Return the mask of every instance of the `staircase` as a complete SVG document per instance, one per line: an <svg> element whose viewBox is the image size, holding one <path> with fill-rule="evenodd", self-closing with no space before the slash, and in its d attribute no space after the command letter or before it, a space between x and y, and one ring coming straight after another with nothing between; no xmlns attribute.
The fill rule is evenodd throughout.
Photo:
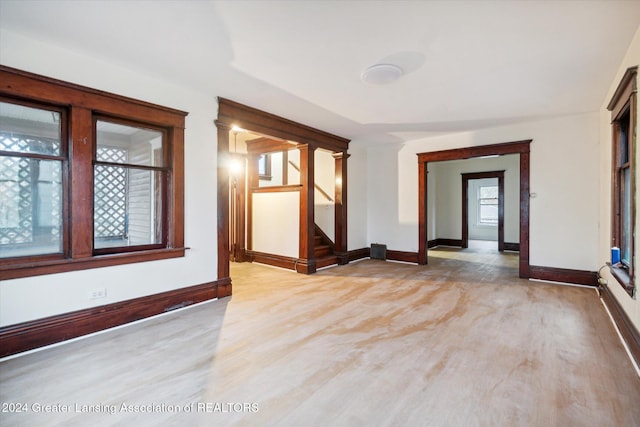
<svg viewBox="0 0 640 427"><path fill-rule="evenodd" d="M314 247L314 256L316 260L316 268L320 268L332 265L338 264L338 260L334 253L334 244L319 227L315 224Z"/></svg>

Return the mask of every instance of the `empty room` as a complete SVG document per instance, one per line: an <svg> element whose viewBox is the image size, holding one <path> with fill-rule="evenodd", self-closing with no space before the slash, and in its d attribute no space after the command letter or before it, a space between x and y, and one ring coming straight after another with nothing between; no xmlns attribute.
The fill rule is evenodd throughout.
<svg viewBox="0 0 640 427"><path fill-rule="evenodd" d="M215 425L296 426L640 426L640 304L635 280L638 212L638 66L640 62L640 0L505 0L265 0L227 1L205 0L0 0L0 425L5 426Z"/></svg>

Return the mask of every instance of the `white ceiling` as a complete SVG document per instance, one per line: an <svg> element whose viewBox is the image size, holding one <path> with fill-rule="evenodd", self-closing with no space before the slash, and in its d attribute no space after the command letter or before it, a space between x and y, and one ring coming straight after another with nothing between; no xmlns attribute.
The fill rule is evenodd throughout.
<svg viewBox="0 0 640 427"><path fill-rule="evenodd" d="M214 97L221 96L349 138L374 142L398 142L444 132L454 132L560 115L598 111L636 29L640 26L640 0L498 1L291 1L62 1L0 0L0 28L37 38L167 80L191 86ZM361 82L360 75L366 67L382 62L391 62L405 69L405 75L391 85L374 86Z"/></svg>

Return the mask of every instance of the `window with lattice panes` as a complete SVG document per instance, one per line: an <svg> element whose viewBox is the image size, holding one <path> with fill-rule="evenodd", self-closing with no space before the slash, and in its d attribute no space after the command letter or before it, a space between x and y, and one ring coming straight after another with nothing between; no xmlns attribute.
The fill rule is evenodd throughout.
<svg viewBox="0 0 640 427"><path fill-rule="evenodd" d="M96 240L103 243L108 242L115 243L125 241L127 237L127 170L123 168L111 168L104 166L95 166L94 171L94 236ZM119 147L98 146L96 156L98 161L118 163L124 163L127 159L127 150Z"/></svg>
<svg viewBox="0 0 640 427"><path fill-rule="evenodd" d="M184 133L186 112L45 77L0 65L0 208L0 280L180 257L185 255L184 238Z"/></svg>
<svg viewBox="0 0 640 427"><path fill-rule="evenodd" d="M94 249L105 251L109 248L128 247L163 244L164 238L162 224L163 212L164 186L167 170L164 164L162 153L164 135L161 130L139 125L121 123L112 119L101 118L96 121L96 159L94 167Z"/></svg>
<svg viewBox="0 0 640 427"><path fill-rule="evenodd" d="M0 259L21 256L60 254L64 251L63 220L63 163L65 159L65 149L62 136L63 132L64 115L62 111L25 105L7 101L0 102Z"/></svg>

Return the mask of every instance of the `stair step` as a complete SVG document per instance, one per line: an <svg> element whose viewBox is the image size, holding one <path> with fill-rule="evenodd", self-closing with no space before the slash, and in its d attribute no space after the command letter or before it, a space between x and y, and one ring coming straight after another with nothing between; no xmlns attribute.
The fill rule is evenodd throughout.
<svg viewBox="0 0 640 427"><path fill-rule="evenodd" d="M318 235L315 235L314 238L315 245L316 247L322 244L322 237Z"/></svg>

